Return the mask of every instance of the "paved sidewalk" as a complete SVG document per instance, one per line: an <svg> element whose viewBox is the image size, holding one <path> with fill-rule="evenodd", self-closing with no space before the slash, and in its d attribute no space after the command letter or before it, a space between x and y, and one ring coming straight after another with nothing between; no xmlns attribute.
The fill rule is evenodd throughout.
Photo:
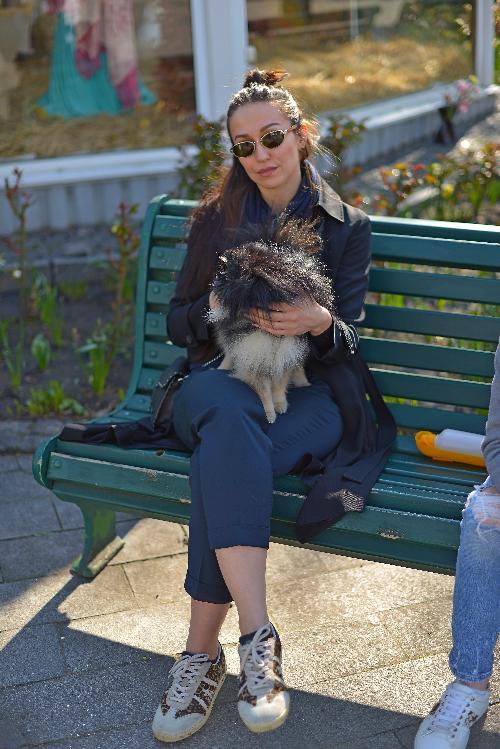
<svg viewBox="0 0 500 749"><path fill-rule="evenodd" d="M0 646L0 749L39 747L46 749L159 749L162 745L151 736L150 724L174 654L183 649L190 607L182 588L186 564L186 528L150 519L136 520L120 514L118 528L127 541L124 548L92 582L83 582L68 573L69 562L80 552L83 534L79 509L62 501L35 483L31 475L31 452L42 437L57 431L57 422L5 422L0 425ZM199 734L181 744L189 749L280 748L294 749L410 749L419 719L434 703L449 678L447 659L453 578L303 550L273 545L269 557L268 587L271 614L283 637L285 675L293 693L290 719L276 732L260 736L249 733L237 717L237 618L232 608L221 637L227 651L230 674L209 722ZM500 647L497 672L493 685L493 704L482 727L474 729L471 749L498 749L500 742Z"/></svg>

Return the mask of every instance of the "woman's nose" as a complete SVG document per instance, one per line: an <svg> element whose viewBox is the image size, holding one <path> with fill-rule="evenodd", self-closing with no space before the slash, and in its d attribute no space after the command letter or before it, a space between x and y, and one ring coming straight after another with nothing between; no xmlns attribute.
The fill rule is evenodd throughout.
<svg viewBox="0 0 500 749"><path fill-rule="evenodd" d="M269 157L269 150L258 141L257 140L255 148L255 156L258 161L266 161Z"/></svg>

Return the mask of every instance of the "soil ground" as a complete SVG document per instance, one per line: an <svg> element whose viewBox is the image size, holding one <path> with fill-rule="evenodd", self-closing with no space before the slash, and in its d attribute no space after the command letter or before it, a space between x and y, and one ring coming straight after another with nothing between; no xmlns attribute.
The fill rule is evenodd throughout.
<svg viewBox="0 0 500 749"><path fill-rule="evenodd" d="M130 374L133 349L133 325L129 326L130 333L123 343L123 352L119 354L112 367L103 394L97 397L89 382L89 373L85 365L87 357L77 352L94 330L98 319L105 323L111 320L113 295L109 280L109 272L99 264L85 265L55 265L41 269L31 269L31 275L43 272L53 285L69 289L68 294L60 293L58 303L58 313L63 321L63 345L59 348L52 347L52 358L45 372L40 371L35 359L29 350L33 337L41 331L50 339L49 333L43 325L31 303L26 332L26 350L23 382L19 391L12 388L5 365L0 370L0 418L24 417L29 418L26 403L33 388L46 388L51 380L56 380L62 385L65 395L78 401L85 409L83 416L93 416L107 412L120 401L121 389L126 389ZM12 319L10 341L12 347L16 341L15 332L18 315L17 291L11 274L5 273L0 279L0 320ZM76 289L85 292L80 299L72 298Z"/></svg>

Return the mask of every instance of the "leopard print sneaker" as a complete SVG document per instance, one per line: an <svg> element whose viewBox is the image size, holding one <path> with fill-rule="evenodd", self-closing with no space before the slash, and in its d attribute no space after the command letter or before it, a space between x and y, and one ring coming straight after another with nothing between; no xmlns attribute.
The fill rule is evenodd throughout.
<svg viewBox="0 0 500 749"><path fill-rule="evenodd" d="M239 645L239 650L241 669L240 676L240 685L238 697L238 710L241 718L245 724L251 731L259 733L276 729L284 723L289 711L289 694L285 685L281 665L281 644L279 636L272 624L268 623L256 631L251 641Z"/></svg>
<svg viewBox="0 0 500 749"><path fill-rule="evenodd" d="M226 676L226 660L221 646L219 643L216 661L211 661L207 654L183 654L172 667L168 676L168 683L154 717L152 728L154 736L159 740L165 742L179 741L197 732L207 721L214 705L215 699L223 684Z"/></svg>

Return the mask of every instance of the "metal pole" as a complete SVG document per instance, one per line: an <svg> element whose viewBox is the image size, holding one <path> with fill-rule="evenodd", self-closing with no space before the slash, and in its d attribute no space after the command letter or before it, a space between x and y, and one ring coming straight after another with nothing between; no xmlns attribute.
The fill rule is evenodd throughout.
<svg viewBox="0 0 500 749"><path fill-rule="evenodd" d="M475 73L481 85L488 86L493 83L494 59L494 48L493 44L494 30L493 4L492 0L476 0L475 35Z"/></svg>

